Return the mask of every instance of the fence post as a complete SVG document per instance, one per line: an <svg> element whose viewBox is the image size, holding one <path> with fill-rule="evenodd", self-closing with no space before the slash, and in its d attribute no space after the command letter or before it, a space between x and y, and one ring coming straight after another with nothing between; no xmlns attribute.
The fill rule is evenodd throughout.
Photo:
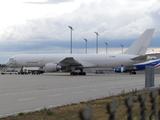
<svg viewBox="0 0 160 120"><path fill-rule="evenodd" d="M109 115L109 120L115 120L115 116L116 108L116 101L115 98L112 99L112 110L110 105L111 103L106 103L106 110L108 111Z"/></svg>
<svg viewBox="0 0 160 120"><path fill-rule="evenodd" d="M158 117L156 111L156 90L152 90L150 93L150 95L151 101L150 99L151 105L151 114L149 116L149 120L152 120L152 116L154 116L155 119L153 120L158 120Z"/></svg>
<svg viewBox="0 0 160 120"><path fill-rule="evenodd" d="M88 105L87 106L87 112L86 117L84 117L83 112L84 111L80 109L79 112L79 116L81 120L91 120L92 112L92 108L90 104Z"/></svg>
<svg viewBox="0 0 160 120"><path fill-rule="evenodd" d="M132 113L133 101L133 97L131 93L129 97L129 98L124 99L125 104L127 108L127 120L132 120Z"/></svg>
<svg viewBox="0 0 160 120"><path fill-rule="evenodd" d="M140 120L146 120L145 115L145 96L144 92L140 94L139 93L138 99L140 103L140 108L141 110L140 109L141 116Z"/></svg>
<svg viewBox="0 0 160 120"><path fill-rule="evenodd" d="M145 85L146 89L148 87L154 87L154 67L152 66L146 66L145 73Z"/></svg>

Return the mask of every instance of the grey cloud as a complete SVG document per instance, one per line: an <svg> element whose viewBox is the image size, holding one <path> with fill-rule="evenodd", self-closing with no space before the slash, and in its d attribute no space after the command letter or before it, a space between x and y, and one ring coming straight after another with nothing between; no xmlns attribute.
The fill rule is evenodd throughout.
<svg viewBox="0 0 160 120"><path fill-rule="evenodd" d="M33 4L56 4L64 2L71 2L75 0L48 0L45 2L26 2L24 3Z"/></svg>
<svg viewBox="0 0 160 120"><path fill-rule="evenodd" d="M69 38L70 31L69 30L68 25L72 26L74 29L73 34L73 38L79 41L83 40L84 37L91 40L94 40L95 35L94 33L95 31L99 32L101 40L102 39L126 39L130 38L134 39L135 35L139 35L140 34L146 29L151 27L152 28L159 24L159 22L153 23L153 20L158 20L157 16L158 12L153 12L149 14L147 13L145 14L140 12L137 15L138 9L136 13L129 7L127 7L123 10L121 10L117 11L116 8L111 8L107 6L108 4L112 6L113 2L103 0L98 4L94 4L96 3L92 2L89 4L82 4L74 11L72 13L64 14L56 18L53 17L41 18L27 21L26 25L16 26L12 26L9 31L3 32L5 33L2 38L8 40L14 38L14 40L26 40L33 39L37 40L40 38L44 38L62 41L68 40ZM115 1L115 6L119 6L119 3ZM52 0L47 2L57 2ZM58 2L62 2L65 0L61 0ZM150 10L149 8L148 11Z"/></svg>
<svg viewBox="0 0 160 120"><path fill-rule="evenodd" d="M75 28L74 35L80 39L80 36L89 37L90 39L94 37L91 37L92 33L96 31L102 33L101 37L113 38L111 39L124 38L128 36L125 34L123 34L129 32L133 39L134 36L139 34L144 31L146 26L146 29L151 27L152 26L154 27L151 20L150 19L150 15L144 14L140 12L138 10L134 12L133 11L130 6L125 8L126 9L115 10L118 8L109 8L108 3L111 7L113 3L115 7L116 6L120 6L120 3L119 3L115 1L110 2L103 0L99 4L95 4L95 2L91 2L90 4L81 4L79 8L78 8L73 12L68 14L64 14L60 16L57 18L47 18L40 22L49 22L51 26L49 27L53 30L53 23L56 27L56 32L53 32L58 35L59 34L65 38L66 38L68 33L67 26L70 25L74 28ZM130 37L129 34L128 37Z"/></svg>
<svg viewBox="0 0 160 120"><path fill-rule="evenodd" d="M149 12L148 12L151 17L151 19L152 19L155 26L156 26L156 30L160 31L160 21L159 23L160 17L160 0L159 1L157 0L157 2L152 5Z"/></svg>
<svg viewBox="0 0 160 120"><path fill-rule="evenodd" d="M0 50L5 55L9 50L10 55L14 53L59 53L65 53L63 52L69 53L70 41L70 30L67 26L72 26L74 30L72 36L73 34L73 49L74 53L84 53L85 42L84 39L85 37L88 41L88 49L94 50L96 43L96 36L94 32L98 32L100 36L99 37L99 48L105 48L105 42L109 43L108 47L111 48L115 47L120 49L120 44L122 44L126 47L128 47L132 44L134 40L138 38L141 33L146 29L155 27L156 29L153 38L151 42L150 47L159 47L158 42L159 44L160 30L160 12L159 5L160 7L159 1L152 5L147 9L146 7L145 12L139 11L142 9L133 9L136 7L127 6L123 9L116 9L121 6L116 0L110 1L106 0L102 0L96 4L97 1L92 2L87 4L81 4L77 9L70 13L65 13L62 15L55 18L50 16L45 17L45 16L38 19L27 20L25 24L11 26L6 28L0 36L1 45ZM62 2L71 2L72 0L49 0L42 3L33 3L36 4L54 4ZM96 51L91 51L92 54Z"/></svg>
<svg viewBox="0 0 160 120"><path fill-rule="evenodd" d="M10 49L12 51L29 50L27 49L36 50L52 48L60 49L69 47L70 33L69 25L73 27L74 31L73 32L73 46L77 48L84 48L84 38L88 39L88 47L93 48L95 45L95 31L99 33L99 47L105 47L104 42L110 42L110 47L114 47L120 44L126 43L125 46L129 46L128 44L132 41L136 39L145 29L156 26L159 26L160 22L153 22L158 20L157 15L159 9L153 10L144 15L140 13L132 13L129 8L126 8L126 11L112 11L116 8L110 9L106 6L108 1L103 0L99 5L91 3L87 5L81 4L79 8L72 12L73 13L64 14L56 18L52 17L43 17L38 19L28 20L25 24L17 26L11 26L6 29L0 39L14 45L9 48L14 48L14 46L19 46L14 49ZM118 41L117 44L114 44L115 40ZM116 17L113 13L117 13ZM156 29L157 33L160 32ZM157 37L159 34L156 34ZM127 40L127 42L124 41ZM118 7L118 3L117 4Z"/></svg>

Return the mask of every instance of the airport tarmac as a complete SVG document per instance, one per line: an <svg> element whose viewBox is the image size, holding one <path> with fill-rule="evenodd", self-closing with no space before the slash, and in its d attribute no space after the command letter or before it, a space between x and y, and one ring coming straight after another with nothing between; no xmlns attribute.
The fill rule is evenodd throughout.
<svg viewBox="0 0 160 120"><path fill-rule="evenodd" d="M28 112L37 110L41 109L45 107L48 108L52 107L61 106L68 104L76 103L93 99L119 94L124 90L127 92L132 91L132 89L136 89L140 90L145 87L145 74L129 75L128 73L118 74L114 73L110 74L99 74L89 73L85 76L69 76L69 73L44 73L46 74L36 75L0 75L0 117L2 117L20 113L21 112ZM155 74L155 87L158 87L160 84L160 74Z"/></svg>

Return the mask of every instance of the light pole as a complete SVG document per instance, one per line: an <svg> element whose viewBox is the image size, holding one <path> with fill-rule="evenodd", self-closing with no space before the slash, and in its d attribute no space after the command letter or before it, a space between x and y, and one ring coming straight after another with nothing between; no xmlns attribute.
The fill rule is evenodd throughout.
<svg viewBox="0 0 160 120"><path fill-rule="evenodd" d="M123 45L121 43L122 50L122 54L123 52Z"/></svg>
<svg viewBox="0 0 160 120"><path fill-rule="evenodd" d="M88 43L87 39L84 38L85 42L85 48L86 46L85 51L87 55L87 41Z"/></svg>
<svg viewBox="0 0 160 120"><path fill-rule="evenodd" d="M72 55L72 32L73 28L71 26L67 26L71 29L71 37L70 48L70 52Z"/></svg>
<svg viewBox="0 0 160 120"><path fill-rule="evenodd" d="M105 42L106 46L106 55L107 53L107 48L108 44L109 43Z"/></svg>
<svg viewBox="0 0 160 120"><path fill-rule="evenodd" d="M98 36L99 36L98 32L95 32L96 36L96 52L98 55Z"/></svg>

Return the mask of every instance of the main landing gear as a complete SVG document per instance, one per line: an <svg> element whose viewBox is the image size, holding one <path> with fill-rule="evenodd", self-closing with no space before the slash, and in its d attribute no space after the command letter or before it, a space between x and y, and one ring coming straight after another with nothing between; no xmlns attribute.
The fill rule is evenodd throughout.
<svg viewBox="0 0 160 120"><path fill-rule="evenodd" d="M136 72L134 71L130 71L130 74L136 74Z"/></svg>
<svg viewBox="0 0 160 120"><path fill-rule="evenodd" d="M71 76L82 75L86 75L86 72L78 72L80 73L76 72L71 72L70 74Z"/></svg>

